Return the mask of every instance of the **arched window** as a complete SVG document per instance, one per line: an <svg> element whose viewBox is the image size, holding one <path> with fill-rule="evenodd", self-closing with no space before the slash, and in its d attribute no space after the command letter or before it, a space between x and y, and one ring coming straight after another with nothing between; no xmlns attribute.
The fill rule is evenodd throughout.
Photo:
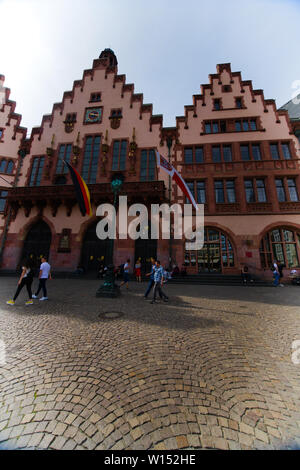
<svg viewBox="0 0 300 470"><path fill-rule="evenodd" d="M300 243L300 232L290 228L280 227L274 229L266 234L261 241L260 248L260 256L262 268L266 269L272 267L273 260L277 260L286 267L289 268L299 267Z"/></svg>
<svg viewBox="0 0 300 470"><path fill-rule="evenodd" d="M234 267L234 253L231 241L229 239L224 233L214 228L204 228L204 245L202 249L197 251L185 251L185 265L197 268L198 272L222 272L223 268Z"/></svg>

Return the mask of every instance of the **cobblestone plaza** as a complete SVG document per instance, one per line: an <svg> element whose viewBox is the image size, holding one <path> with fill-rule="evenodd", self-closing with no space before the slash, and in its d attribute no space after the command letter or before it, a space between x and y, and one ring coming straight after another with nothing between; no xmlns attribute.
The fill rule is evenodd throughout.
<svg viewBox="0 0 300 470"><path fill-rule="evenodd" d="M292 343L300 338L299 287L290 285L285 288L171 285L165 286L171 302L152 305L142 297L146 284L131 283L129 292L114 300L95 298L99 282L95 280L49 280L49 302L35 301L34 306L25 306L25 291L12 308L4 302L11 297L16 285L16 278L0 277L0 337L5 347L0 373L0 449L43 449L158 450L211 448L220 449L257 449L300 448L300 364L292 362Z"/></svg>

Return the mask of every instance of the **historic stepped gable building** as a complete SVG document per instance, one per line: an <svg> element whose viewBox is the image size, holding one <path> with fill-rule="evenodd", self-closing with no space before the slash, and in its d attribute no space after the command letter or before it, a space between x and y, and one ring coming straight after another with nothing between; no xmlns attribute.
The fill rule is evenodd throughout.
<svg viewBox="0 0 300 470"><path fill-rule="evenodd" d="M186 252L184 240L136 240L116 240L114 244L114 263L119 264L129 256L133 262L140 255L145 267L151 256L156 256L167 266L171 255L172 262L180 265L185 262L190 273L205 272L239 273L241 264L247 263L257 275L271 275L269 267L274 257L285 263L286 268L299 266L300 259L299 142L293 132L287 110L276 110L275 101L265 99L262 90L254 90L251 81L243 81L240 72L232 72L229 64L217 65L217 74L210 75L210 84L202 85L201 94L193 96L193 105L186 106L184 116L177 118L175 128L163 128L162 116L152 114L152 104L143 104L143 94L134 94L134 86L126 83L124 75L118 75L116 55L109 49L105 49L94 63L92 69L84 71L82 80L75 81L71 92L64 92L63 101L54 105L51 115L44 116L40 127L32 130L31 138L24 142L30 149L29 154L17 160L21 169L16 186L7 197L11 213L1 270L14 270L24 255L48 255L54 270L72 271L80 264L88 270L96 270L101 260L107 261L108 243L96 238L96 217L83 217L79 211L70 177L63 163L63 158L73 164L89 185L94 213L100 203L114 201L110 182L116 176L124 178L120 194L128 196L128 203L141 202L145 204L169 202L169 179L156 168L154 148L170 160L188 183L198 202L205 204L205 245L199 252ZM182 193L174 185L170 188L172 202L185 203Z"/></svg>
<svg viewBox="0 0 300 470"><path fill-rule="evenodd" d="M7 203L8 194L15 183L19 171L20 163L20 158L25 155L24 141L26 137L27 129L20 127L21 119L21 115L15 113L16 102L9 100L10 90L4 86L5 77L0 74L0 262L2 256L10 220L10 212Z"/></svg>

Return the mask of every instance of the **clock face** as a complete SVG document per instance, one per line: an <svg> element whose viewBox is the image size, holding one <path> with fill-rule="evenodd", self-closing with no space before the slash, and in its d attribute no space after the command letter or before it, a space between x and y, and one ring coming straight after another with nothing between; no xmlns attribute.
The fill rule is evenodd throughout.
<svg viewBox="0 0 300 470"><path fill-rule="evenodd" d="M86 109L85 116L85 123L94 123L101 122L102 116L102 108L100 107L98 108L90 108Z"/></svg>

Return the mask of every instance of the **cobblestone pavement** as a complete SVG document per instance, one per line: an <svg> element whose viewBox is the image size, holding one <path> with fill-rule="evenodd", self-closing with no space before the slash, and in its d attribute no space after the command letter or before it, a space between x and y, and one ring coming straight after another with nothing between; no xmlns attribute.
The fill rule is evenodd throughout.
<svg viewBox="0 0 300 470"><path fill-rule="evenodd" d="M276 288L167 285L166 290L171 302L152 305L141 297L146 285L131 284L131 290L117 300L101 299L94 297L100 281L86 280L53 280L48 283L50 298L48 302L35 301L34 306L25 306L25 290L12 308L5 303L15 290L16 278L1 278L0 283L0 337L6 347L6 363L0 367L0 448L65 449L168 449L264 449L300 447L300 364L294 364L291 359L293 341L300 340L300 287Z"/></svg>

